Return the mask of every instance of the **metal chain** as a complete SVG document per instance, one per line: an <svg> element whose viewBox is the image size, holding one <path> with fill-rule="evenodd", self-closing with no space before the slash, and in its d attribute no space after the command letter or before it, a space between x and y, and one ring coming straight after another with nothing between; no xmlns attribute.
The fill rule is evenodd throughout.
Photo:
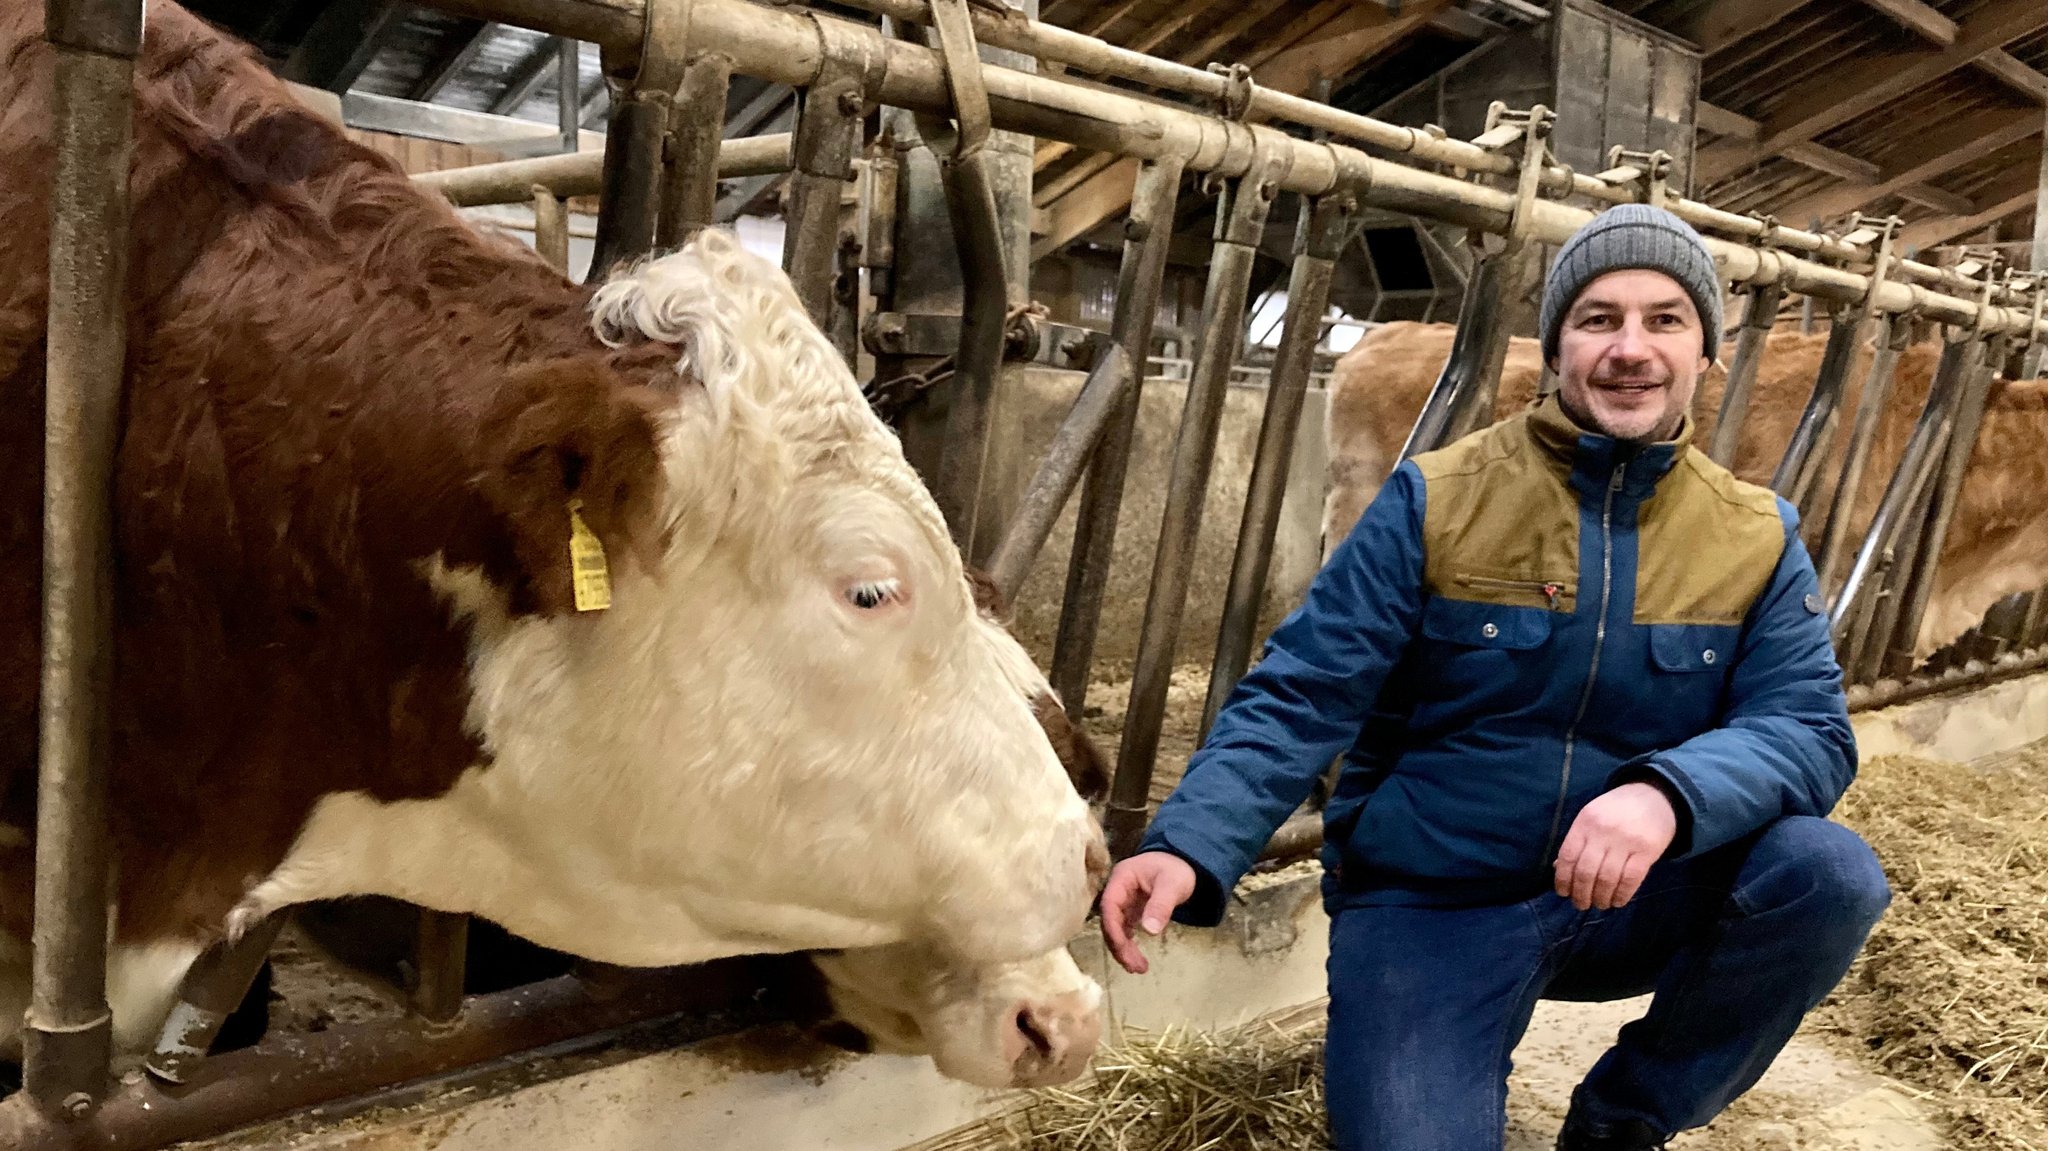
<svg viewBox="0 0 2048 1151"><path fill-rule="evenodd" d="M950 380L956 368L956 356L948 355L937 360L922 371L909 373L886 380L874 380L863 385L862 391L872 410L886 423L895 423L904 412L927 392ZM1010 309L1005 320L1006 339L1014 338L1013 325L1026 315L1045 316L1049 312L1044 304L1034 301Z"/></svg>

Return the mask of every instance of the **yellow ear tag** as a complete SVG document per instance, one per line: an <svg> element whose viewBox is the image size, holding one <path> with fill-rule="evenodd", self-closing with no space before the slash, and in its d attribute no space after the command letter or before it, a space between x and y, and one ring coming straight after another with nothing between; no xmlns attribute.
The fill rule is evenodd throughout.
<svg viewBox="0 0 2048 1151"><path fill-rule="evenodd" d="M576 610L580 612L605 610L612 602L607 562L602 543L580 517L581 500L572 500L569 504L570 525L571 529L569 547L572 563L573 592Z"/></svg>

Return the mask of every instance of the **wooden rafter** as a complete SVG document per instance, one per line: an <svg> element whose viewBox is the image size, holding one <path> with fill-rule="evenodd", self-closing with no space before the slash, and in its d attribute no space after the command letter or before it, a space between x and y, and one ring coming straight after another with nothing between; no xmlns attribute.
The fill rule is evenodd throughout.
<svg viewBox="0 0 2048 1151"><path fill-rule="evenodd" d="M1967 216L1941 216L1913 222L1900 231L1899 242L1906 249L1923 249L1979 231L2006 218L2035 207L2038 193L2035 174L2030 170L2019 174L2024 180L2015 180L2001 187L1997 193L1978 199L1979 210Z"/></svg>
<svg viewBox="0 0 2048 1151"><path fill-rule="evenodd" d="M2048 27L2048 5L2039 0L1993 0L1960 25L1956 39L1946 48L1934 47L1912 52L1861 58L1845 67L1819 74L1796 86L1763 124L1757 142L1725 141L1700 150L1696 162L1696 177L1707 184L1884 106L2010 42Z"/></svg>
<svg viewBox="0 0 2048 1151"><path fill-rule="evenodd" d="M1698 9L1677 31L1700 46L1703 52L1711 54L1757 32L1773 26L1806 5L1809 0L1717 0Z"/></svg>
<svg viewBox="0 0 2048 1151"><path fill-rule="evenodd" d="M1869 183L1840 185L1808 196L1777 210L1786 221L1802 224L1811 219L1833 220L1911 187L1919 186L2043 131L2044 113L2034 109L2001 109L1975 115L1954 125L1952 131L1925 137L1885 167L1880 180Z"/></svg>

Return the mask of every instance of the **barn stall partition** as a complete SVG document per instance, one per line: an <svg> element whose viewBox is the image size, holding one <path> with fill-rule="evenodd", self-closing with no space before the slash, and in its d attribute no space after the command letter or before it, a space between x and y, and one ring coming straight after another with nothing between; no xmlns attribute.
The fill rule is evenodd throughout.
<svg viewBox="0 0 2048 1151"><path fill-rule="evenodd" d="M1911 645L1994 370L2048 340L2042 275L2013 275L1992 259L1946 268L1898 255L1888 221L1836 236L1713 208L1672 191L1669 154L1615 150L1594 174L1555 161L1551 109L1494 107L1474 140L1374 119L1259 86L1244 68L1195 69L964 0L855 0L887 26L736 0L440 0L435 7L599 44L618 93L606 153L510 162L421 178L457 204L532 202L552 253L564 251L563 198L599 193L596 274L708 225L718 177L791 172L784 262L807 308L852 360L859 332L879 365L871 396L905 424L935 395L944 399L937 454L924 469L966 554L991 560L999 586L1017 588L1078 484L1081 523L1068 570L1052 679L1079 718L1176 203L1187 173L1220 201L1200 341L1181 424L1107 824L1122 851L1143 826L1168 677L1188 598L1187 565L1216 448L1218 410L1242 341L1251 251L1279 197L1299 198L1293 280L1204 713L1210 718L1248 662L1278 500L1333 260L1361 210L1395 211L1497 238L1461 307L1459 347L1410 442L1419 451L1485 422L1507 335L1485 322L1531 273L1529 247L1562 242L1602 204L1647 201L1666 206L1704 231L1726 278L1752 294L1715 450L1740 422L1760 335L1788 290L1834 308L1843 350L1827 358L1780 489L1810 499L1830 466L1853 488L1896 355L1875 358L1843 461L1827 460L1852 338L1873 327L1893 354L1914 322L1948 326L1943 369L1830 612L1859 709L2048 666L2036 611L2011 627L2023 642L1993 659L1914 676ZM119 384L121 266L126 105L140 25L139 0L52 0L50 34L64 63L51 306L48 556L35 982L24 1093L0 1105L0 1143L22 1148L153 1146L550 1045L595 1044L625 1026L697 1018L763 994L775 965L727 964L691 975L586 970L512 992L461 997L462 922L429 916L419 934L414 1018L398 1026L359 1025L207 1058L200 1054L261 960L261 931L195 965L146 1077L109 1084L102 886L109 445ZM1019 308L1015 201L988 142L1004 130L1140 162L1109 331L1075 331ZM990 410L1005 356L1090 367L1089 379L1001 534L981 523ZM871 111L942 154L940 196L954 239L956 313L860 310L899 291L910 192L892 138L870 138ZM794 133L721 141L713 112L735 74L791 85L803 95ZM1822 563L1848 564L1845 508L1821 518ZM1267 854L1302 854L1317 842L1313 815L1286 825ZM1200 103L1167 103L1072 75L1144 84ZM858 177L860 214L849 224L845 200Z"/></svg>

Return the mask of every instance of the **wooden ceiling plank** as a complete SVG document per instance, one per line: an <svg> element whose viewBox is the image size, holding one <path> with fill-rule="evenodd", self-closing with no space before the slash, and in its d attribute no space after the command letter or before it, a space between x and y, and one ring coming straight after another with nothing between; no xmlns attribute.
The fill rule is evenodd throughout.
<svg viewBox="0 0 2048 1151"><path fill-rule="evenodd" d="M1677 32L1699 45L1704 53L1711 54L1753 34L1770 27L1804 7L1808 0L1718 0L1698 10Z"/></svg>
<svg viewBox="0 0 2048 1151"><path fill-rule="evenodd" d="M1956 38L1958 30L1957 23L1921 0L1861 0L1865 5L1885 15L1903 27L1944 48L1952 44Z"/></svg>
<svg viewBox="0 0 2048 1151"><path fill-rule="evenodd" d="M1909 95L1913 90L1969 64L1988 51L2048 27L2048 5L2038 0L1993 0L1960 26L1957 38L1949 47L1861 59L1846 68L1832 69L1796 86L1778 110L1764 120L1762 137L1753 144L1737 141L1718 143L1700 151L1695 163L1697 179L1709 184L1751 164Z"/></svg>
<svg viewBox="0 0 2048 1151"><path fill-rule="evenodd" d="M1955 132L1927 138L1923 144L1885 164L1883 179L1874 183L1839 186L1801 199L1778 210L1783 218L1793 221L1842 217L1910 186L1920 185L2043 131L2043 114L2031 109L2001 109L1963 121Z"/></svg>

